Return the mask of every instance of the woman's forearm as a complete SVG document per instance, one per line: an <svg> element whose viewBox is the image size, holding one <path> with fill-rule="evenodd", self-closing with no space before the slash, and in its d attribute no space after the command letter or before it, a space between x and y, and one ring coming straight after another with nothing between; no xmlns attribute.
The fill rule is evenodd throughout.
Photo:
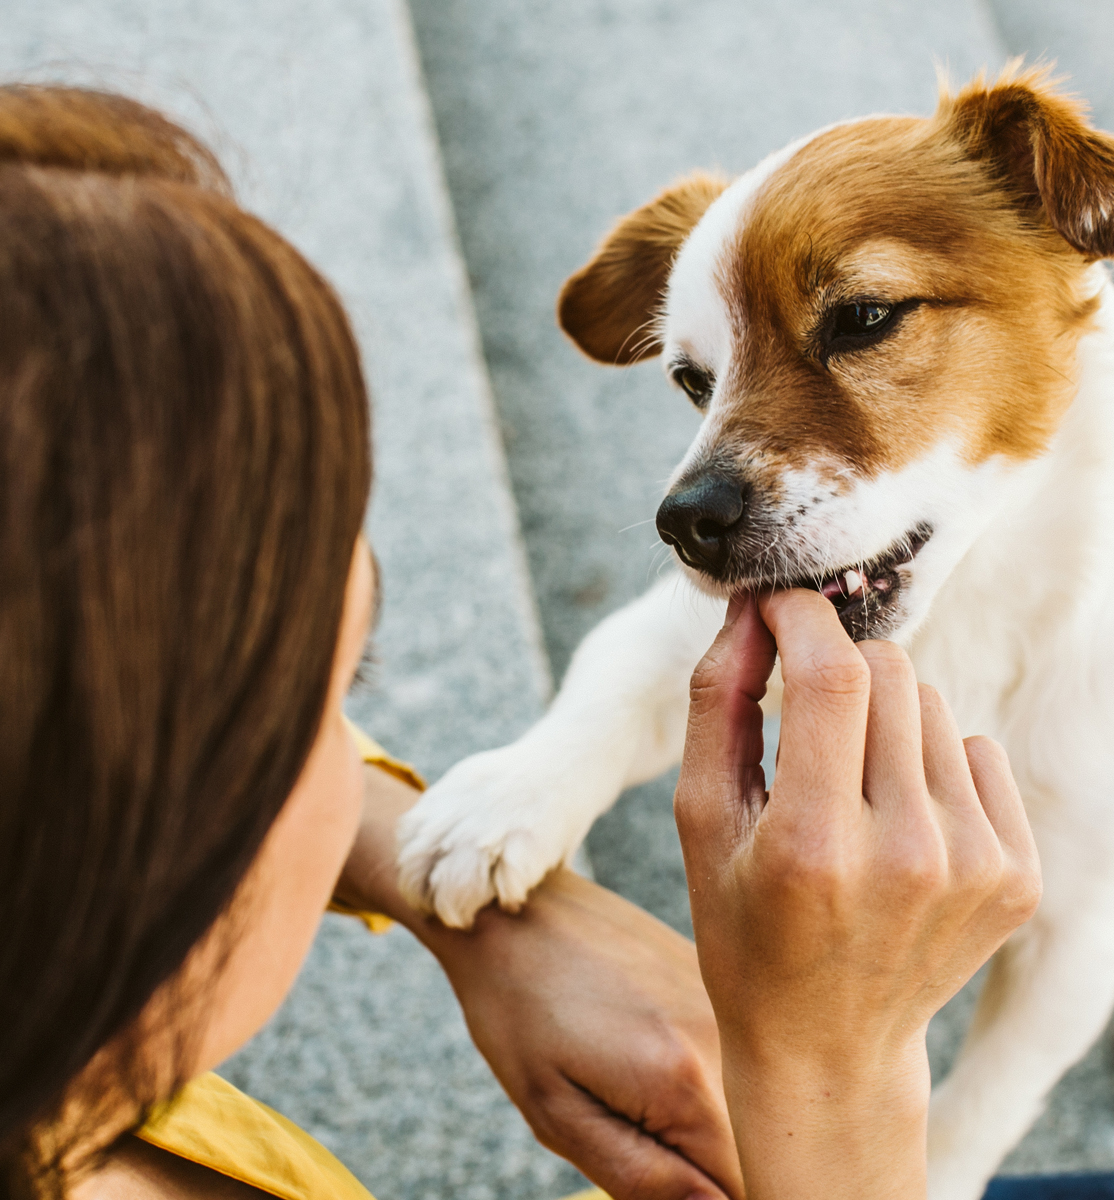
<svg viewBox="0 0 1114 1200"><path fill-rule="evenodd" d="M398 890L395 829L400 816L415 804L421 793L415 788L375 765L364 764L365 793L361 822L351 851L335 890L335 898L354 908L380 913L400 922L420 937L428 922L405 902Z"/></svg>
<svg viewBox="0 0 1114 1200"><path fill-rule="evenodd" d="M925 1139L930 1082L923 1041L899 1060L837 1070L802 1061L755 1062L724 1047L725 1089L749 1200L874 1200L914 1200L925 1195Z"/></svg>

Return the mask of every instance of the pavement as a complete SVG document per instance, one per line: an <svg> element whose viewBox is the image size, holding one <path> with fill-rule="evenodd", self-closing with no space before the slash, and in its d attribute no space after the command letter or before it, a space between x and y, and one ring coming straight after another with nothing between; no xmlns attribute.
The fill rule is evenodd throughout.
<svg viewBox="0 0 1114 1200"><path fill-rule="evenodd" d="M846 0L570 0L548 5L499 0L75 0L6 0L0 43L0 71L9 76L75 80L115 87L167 107L216 146L246 200L324 268L352 311L373 391L378 480L368 528L382 562L385 596L375 687L351 700L353 716L434 779L462 755L512 739L536 717L583 633L646 586L662 563L651 520L665 479L695 430L695 418L650 364L619 372L590 365L558 333L551 313L558 288L615 218L694 166L738 172L796 136L840 118L881 111L930 112L939 62L959 81L1016 53L1058 59L1108 128L1114 128L1114 82L1107 67L1114 26L1110 0L879 0L868 6ZM227 1076L304 1125L342 1157L381 1200L551 1200L584 1185L574 1170L537 1145L471 1045L452 994L432 959L401 930L373 940L346 918L328 917L294 994L266 1030L223 1069ZM686 932L690 927L667 779L630 792L595 827L588 842L595 876ZM1108 1037L1058 1087L1046 1115L1005 1166L1013 1175L1114 1168L1114 1066ZM972 987L935 1021L929 1038L935 1072L946 1070L971 1008Z"/></svg>

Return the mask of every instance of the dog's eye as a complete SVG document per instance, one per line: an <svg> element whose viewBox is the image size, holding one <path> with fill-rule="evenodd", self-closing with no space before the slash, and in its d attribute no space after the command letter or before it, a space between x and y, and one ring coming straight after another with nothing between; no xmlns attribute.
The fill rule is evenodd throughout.
<svg viewBox="0 0 1114 1200"><path fill-rule="evenodd" d="M830 357L858 351L875 345L899 328L906 315L926 302L922 298L911 297L894 303L865 299L830 308L816 332L814 346L820 360L826 366Z"/></svg>
<svg viewBox="0 0 1114 1200"><path fill-rule="evenodd" d="M690 365L682 365L673 372L673 379L685 392L697 407L702 409L707 405L714 387L713 380L704 372Z"/></svg>
<svg viewBox="0 0 1114 1200"><path fill-rule="evenodd" d="M836 310L832 333L835 338L860 338L880 332L892 317L894 310L892 306L879 302L865 301L841 306Z"/></svg>

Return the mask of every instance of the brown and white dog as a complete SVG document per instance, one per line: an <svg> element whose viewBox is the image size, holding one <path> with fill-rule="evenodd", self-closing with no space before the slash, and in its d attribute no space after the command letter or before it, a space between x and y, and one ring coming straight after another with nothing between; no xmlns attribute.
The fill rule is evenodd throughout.
<svg viewBox="0 0 1114 1200"><path fill-rule="evenodd" d="M1046 894L1037 916L996 956L975 1023L953 1072L934 1094L930 1126L930 1194L933 1200L972 1200L1036 1116L1050 1087L1099 1035L1114 1004L1114 291L1099 260L1114 255L1114 138L1090 129L1079 106L1053 89L1045 74L1012 69L993 86L979 80L955 96L945 94L932 118L872 117L831 127L786 148L730 184L701 175L683 180L620 222L561 294L561 325L590 357L614 365L661 353L667 372L705 416L657 514L683 569L601 624L581 645L549 714L512 746L466 759L430 790L401 826L401 878L408 896L459 926L493 898L513 909L548 870L569 856L622 788L654 777L681 756L690 671L714 636L731 591L790 585L814 587L830 598L853 637L893 637L910 650L920 678L944 692L965 733L989 733L1006 745L1040 846Z"/></svg>

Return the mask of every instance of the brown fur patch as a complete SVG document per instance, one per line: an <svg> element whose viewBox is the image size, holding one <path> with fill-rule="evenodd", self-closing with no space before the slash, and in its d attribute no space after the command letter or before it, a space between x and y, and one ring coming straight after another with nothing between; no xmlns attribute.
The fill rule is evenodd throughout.
<svg viewBox="0 0 1114 1200"><path fill-rule="evenodd" d="M977 83L954 100L945 96L933 119L877 118L833 129L807 144L768 180L750 206L721 271L721 285L735 328L735 354L718 388L729 397L718 448L759 459L768 478L781 465L830 467L834 478L850 467L859 476L902 467L948 436L962 444L972 465L996 454L1023 460L1044 451L1074 393L1075 347L1096 305L1082 291L1082 273L1107 234L1085 207L1114 188L1114 142L1086 128L1078 107L1042 88L1039 77L1009 78L992 89ZM869 299L909 307L876 344L825 356L824 327L839 306ZM1035 177L1024 187L1024 139L1030 138ZM1066 195L1046 196L1054 180L1076 180Z"/></svg>
<svg viewBox="0 0 1114 1200"><path fill-rule="evenodd" d="M557 308L559 325L586 355L604 364L627 365L661 353L656 323L672 264L679 248L710 205L727 185L726 180L697 172L671 186L648 203L620 220L604 239L591 261L568 279L561 292Z"/></svg>

